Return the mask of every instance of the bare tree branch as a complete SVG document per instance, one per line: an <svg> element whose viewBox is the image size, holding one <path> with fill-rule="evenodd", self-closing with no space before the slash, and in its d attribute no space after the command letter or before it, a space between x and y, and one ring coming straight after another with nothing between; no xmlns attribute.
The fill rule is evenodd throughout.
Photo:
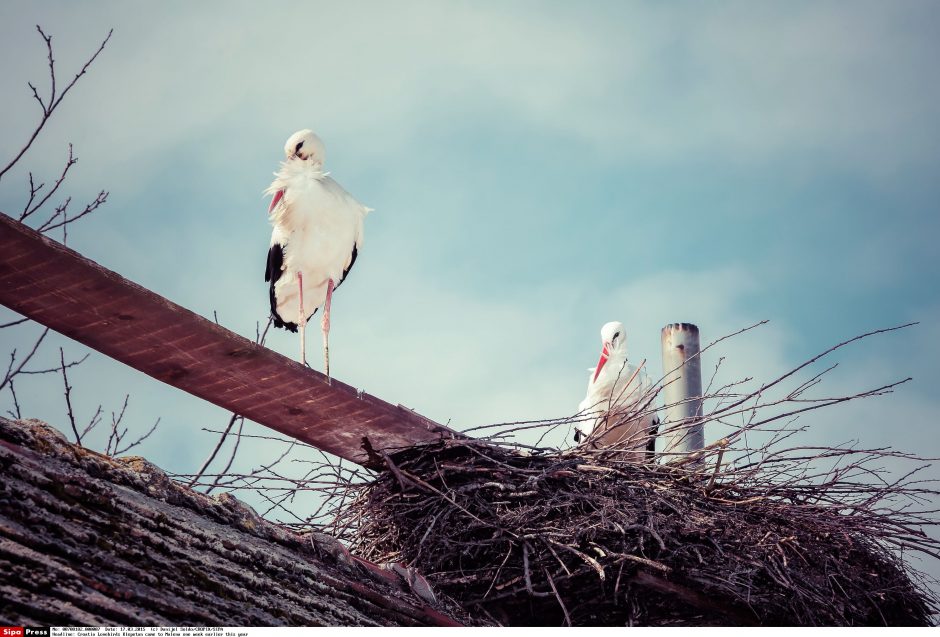
<svg viewBox="0 0 940 637"><path fill-rule="evenodd" d="M76 440L77 445L82 446L82 436L79 434L71 402L71 391L72 387L69 385L64 358L64 351L60 346L60 358L61 366L60 368L64 385L64 391L68 418ZM85 433L90 429L86 428Z"/></svg>
<svg viewBox="0 0 940 637"><path fill-rule="evenodd" d="M102 406L100 403L97 407L95 412L89 420L88 424L84 428L82 431L82 439L99 424L103 415Z"/></svg>
<svg viewBox="0 0 940 637"><path fill-rule="evenodd" d="M236 433L236 437L232 452L226 465L221 472L221 476L228 474L235 459L239 448L242 437L242 432L245 420L244 417L240 417L239 422L239 427ZM218 485L218 478L217 478L205 493L208 493Z"/></svg>
<svg viewBox="0 0 940 637"><path fill-rule="evenodd" d="M120 449L116 448L112 455L119 455L125 453L143 442L153 434L156 430L162 419L158 417L151 428L148 431L135 441Z"/></svg>
<svg viewBox="0 0 940 637"><path fill-rule="evenodd" d="M94 200L85 206L81 213L70 218L66 218L66 210L72 198L67 198L65 202L57 208L53 215L36 229L40 232L47 232L74 222L94 212L99 207L105 203L109 194L107 191L100 191ZM60 221L56 222L60 216L64 218Z"/></svg>
<svg viewBox="0 0 940 637"><path fill-rule="evenodd" d="M81 364L88 358L88 354L77 360L67 362L60 346L59 366L39 369L26 369L26 365L33 359L48 332L47 328L33 345L31 351L20 360L15 349L10 354L10 362L0 385L0 391L9 385L13 406L9 413L21 418L21 409L14 381L20 376L60 373L62 377L68 420L77 444L82 445L84 438L101 422L103 413L100 404L85 426L80 430L73 405L72 387L67 370ZM41 119L26 143L0 172L0 178L19 162L32 145L62 101L101 53L114 33L112 29L64 89L60 90L51 36L46 34L38 24L37 30L46 45L49 82L48 94L43 95L31 81L28 85L41 109ZM33 173L29 172L29 197L18 217L20 222L25 222L44 209L60 189L78 160L71 143L68 147L68 156L60 174L49 189L44 182L37 183ZM68 229L71 224L94 212L107 201L108 191L101 190L96 197L75 215L68 214L72 198L68 197L58 204L43 222L38 224L38 231L46 233L61 228L63 244L68 242ZM111 430L104 450L110 455L125 452L146 440L156 429L160 421L159 417L149 430L132 443L123 444L129 428L121 426L130 398L126 395L120 413L112 413ZM0 329L11 327L27 322L27 317L0 325Z"/></svg>
<svg viewBox="0 0 940 637"><path fill-rule="evenodd" d="M50 373L59 372L61 368L61 364L59 366L34 370L23 370L19 372L19 375L41 375ZM65 364L66 368L74 367L83 363L90 355L86 353L81 359L71 361Z"/></svg>
<svg viewBox="0 0 940 637"><path fill-rule="evenodd" d="M106 446L106 455L115 455L114 451L116 450L124 434L119 431L121 422L124 416L129 400L129 395L126 394L119 414L112 413L112 422L110 434ZM126 428L124 433L128 430Z"/></svg>
<svg viewBox="0 0 940 637"><path fill-rule="evenodd" d="M78 160L73 154L73 146L69 142L69 152L67 161L61 174L51 189L34 205L32 205L35 197L44 186L44 183L34 187L32 172L29 176L30 182L30 198L19 218L20 221L23 221L43 206L55 193L65 180L70 169Z"/></svg>
<svg viewBox="0 0 940 637"><path fill-rule="evenodd" d="M12 398L14 406L13 410L8 412L12 416L17 419L22 418L21 408L18 402L18 398L16 393L14 380L12 378L9 383L9 388Z"/></svg>
<svg viewBox="0 0 940 637"><path fill-rule="evenodd" d="M86 72L105 47L113 33L113 28L109 31L97 50L86 62L81 69L61 93L57 95L56 84L56 75L55 71L51 36L46 35L38 24L37 30L45 42L48 54L50 81L51 86L49 96L45 102L40 96L35 86L30 83L33 95L42 109L42 115L39 123L23 147L0 172L0 180L22 157L30 148L60 103L77 82Z"/></svg>
<svg viewBox="0 0 940 637"><path fill-rule="evenodd" d="M18 319L4 324L0 324L0 329L11 327L25 323L29 321L25 316L24 318Z"/></svg>
<svg viewBox="0 0 940 637"><path fill-rule="evenodd" d="M215 458L225 441L235 423L240 417L237 413L232 413L229 420L228 424L222 433L217 443L203 464L190 481L188 486L192 487L198 482Z"/></svg>
<svg viewBox="0 0 940 637"><path fill-rule="evenodd" d="M10 355L11 360L7 371L2 381L0 381L0 390L2 390L14 377L22 372L23 368L33 357L48 333L50 329L46 328L33 345L29 353L21 360L19 365L14 369L16 350L14 349Z"/></svg>

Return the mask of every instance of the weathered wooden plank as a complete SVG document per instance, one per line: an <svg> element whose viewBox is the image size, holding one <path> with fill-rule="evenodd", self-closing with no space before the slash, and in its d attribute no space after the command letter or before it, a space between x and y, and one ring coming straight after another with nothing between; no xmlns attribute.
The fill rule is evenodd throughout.
<svg viewBox="0 0 940 637"><path fill-rule="evenodd" d="M365 394L335 379L329 384L325 376L230 331L138 285L0 213L0 303L75 340L155 378L282 433L349 460L365 465L369 461L360 444L366 437L374 449L394 449L456 433L412 411Z"/></svg>

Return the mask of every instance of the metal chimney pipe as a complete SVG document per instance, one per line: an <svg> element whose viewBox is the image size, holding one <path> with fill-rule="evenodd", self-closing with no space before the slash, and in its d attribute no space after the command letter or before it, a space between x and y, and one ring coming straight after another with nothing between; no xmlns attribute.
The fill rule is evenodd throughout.
<svg viewBox="0 0 940 637"><path fill-rule="evenodd" d="M661 429L665 444L663 451L668 461L670 454L676 454L675 459L704 448L704 424L695 420L701 418L703 405L699 330L697 326L689 323L675 323L664 326L661 333L665 415Z"/></svg>

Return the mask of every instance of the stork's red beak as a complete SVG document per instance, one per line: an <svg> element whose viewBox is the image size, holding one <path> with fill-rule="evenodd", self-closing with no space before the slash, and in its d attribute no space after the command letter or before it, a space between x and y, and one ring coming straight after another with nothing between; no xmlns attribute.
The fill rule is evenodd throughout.
<svg viewBox="0 0 940 637"><path fill-rule="evenodd" d="M609 356L609 343L604 343L602 351L598 363L596 367L594 376L592 382L596 382L597 379L602 369L608 360Z"/></svg>
<svg viewBox="0 0 940 637"><path fill-rule="evenodd" d="M279 189L275 194L269 207L268 214L270 215L275 208L283 197L284 191Z"/></svg>

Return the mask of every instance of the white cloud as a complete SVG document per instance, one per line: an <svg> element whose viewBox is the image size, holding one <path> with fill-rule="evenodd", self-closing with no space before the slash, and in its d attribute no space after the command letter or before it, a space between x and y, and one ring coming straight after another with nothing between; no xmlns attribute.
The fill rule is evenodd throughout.
<svg viewBox="0 0 940 637"><path fill-rule="evenodd" d="M283 6L276 10L245 5L221 12L214 6L189 7L185 21L159 9L111 5L94 21L68 4L39 16L8 11L6 46L33 63L28 74L16 69L14 87L41 73L40 41L25 25L44 19L68 47L61 60L75 60L99 38L109 20L116 25L114 40L80 88L84 95L54 122L52 138L72 134L80 151L101 158L99 180L117 171L130 187L146 179L148 158L161 153L177 154L189 143L207 144L232 161L279 148L281 138L303 125L318 128L347 152L383 160L398 156L424 137L428 123L447 121L449 126L495 117L577 145L576 151L657 161L701 152L752 161L810 150L868 170L890 169L930 151L935 135L910 135L911 129L931 124L940 100L940 90L921 80L933 61L933 44L905 13L880 2L849 11L841 4L805 4L799 9L746 3L675 9L636 5L607 14L562 8L548 13L526 5L472 5L413 2L401 4ZM28 92L12 93L11 113L17 123L36 119ZM140 170L126 170L131 156ZM46 152L32 159L44 164Z"/></svg>

